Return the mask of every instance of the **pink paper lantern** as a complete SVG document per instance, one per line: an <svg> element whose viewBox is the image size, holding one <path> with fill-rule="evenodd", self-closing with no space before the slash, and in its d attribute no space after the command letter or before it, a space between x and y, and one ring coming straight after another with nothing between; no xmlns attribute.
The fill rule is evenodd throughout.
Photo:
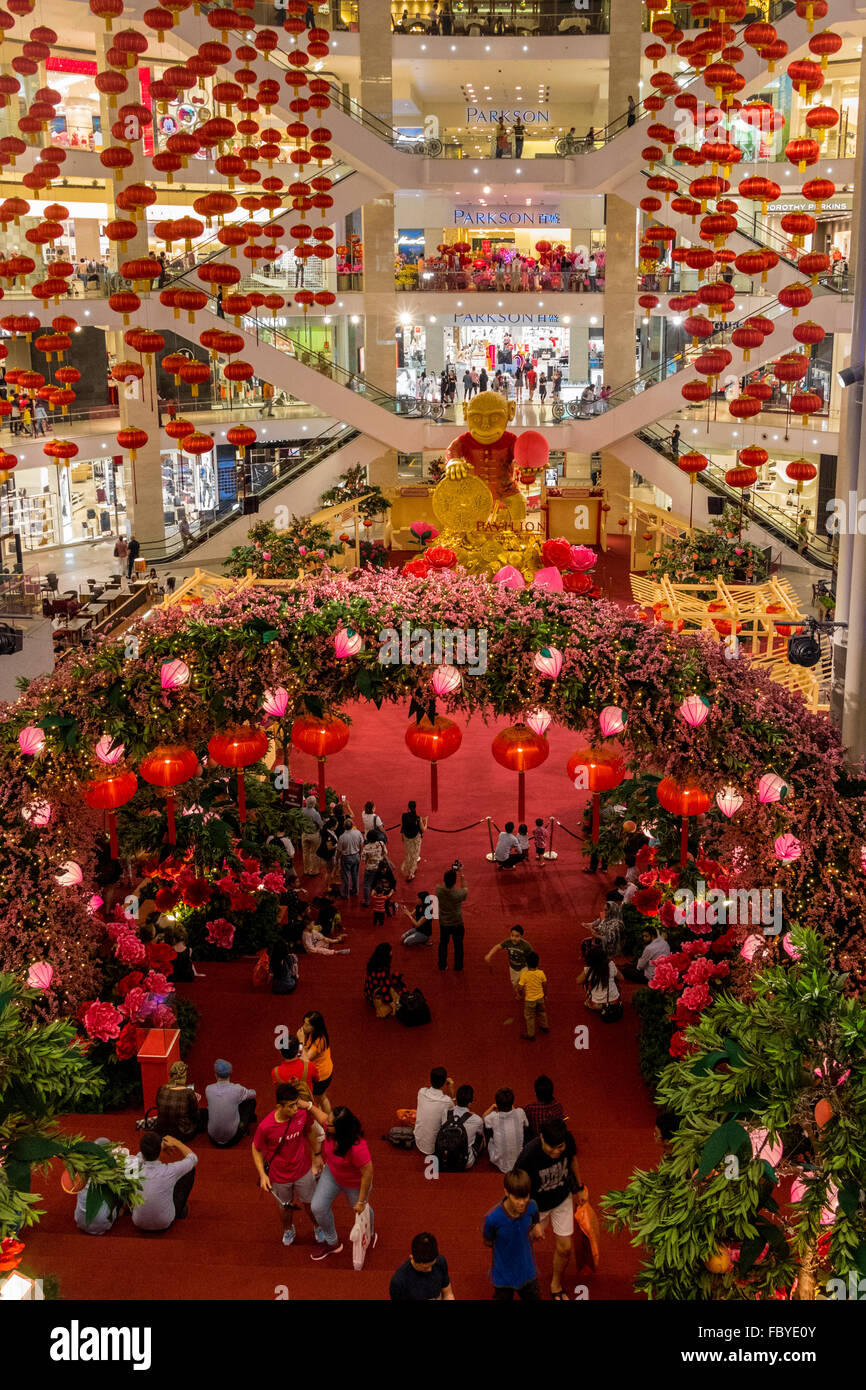
<svg viewBox="0 0 866 1390"><path fill-rule="evenodd" d="M188 665L180 659L175 659L170 661L162 663L160 673L161 688L165 691L174 690L187 683L190 676L190 671Z"/></svg>
<svg viewBox="0 0 866 1390"><path fill-rule="evenodd" d="M451 665L441 665L433 670L431 681L434 692L437 696L444 696L451 693L460 688L462 684L462 676L459 670Z"/></svg>
<svg viewBox="0 0 866 1390"><path fill-rule="evenodd" d="M51 983L54 972L53 966L49 963L44 961L35 963L29 967L27 978L27 986L34 989L47 990Z"/></svg>
<svg viewBox="0 0 866 1390"><path fill-rule="evenodd" d="M678 710L679 716L691 727L698 727L706 721L710 708L710 704L704 697L697 695L690 695L684 700Z"/></svg>
<svg viewBox="0 0 866 1390"><path fill-rule="evenodd" d="M561 592L564 588L562 573L554 565L539 570L533 575L532 586L552 592Z"/></svg>
<svg viewBox="0 0 866 1390"><path fill-rule="evenodd" d="M748 1131L752 1147L753 1156L767 1161L771 1166L776 1167L781 1160L784 1152L782 1143L777 1139L775 1143L770 1142L768 1130L759 1128Z"/></svg>
<svg viewBox="0 0 866 1390"><path fill-rule="evenodd" d="M21 809L22 817L37 827L41 828L49 824L52 816L52 806L45 800L36 800Z"/></svg>
<svg viewBox="0 0 866 1390"><path fill-rule="evenodd" d="M55 875L56 882L62 886L70 887L79 885L83 879L83 872L80 865L74 861L65 861L61 866L61 872Z"/></svg>
<svg viewBox="0 0 866 1390"><path fill-rule="evenodd" d="M622 732L626 725L628 716L620 707L612 705L603 708L599 715L599 724L602 737L610 737Z"/></svg>
<svg viewBox="0 0 866 1390"><path fill-rule="evenodd" d="M95 749L95 755L98 761L106 765L113 765L122 760L126 749L122 743L116 743L113 735L105 734L97 742Z"/></svg>
<svg viewBox="0 0 866 1390"><path fill-rule="evenodd" d="M334 636L333 640L336 656L341 659L357 656L363 646L363 638L351 627L339 628Z"/></svg>
<svg viewBox="0 0 866 1390"><path fill-rule="evenodd" d="M282 686L264 691L262 707L264 713L272 718L281 719L285 717L289 706L289 695L287 690Z"/></svg>
<svg viewBox="0 0 866 1390"><path fill-rule="evenodd" d="M716 802L723 815L729 819L733 817L743 804L743 798L733 786L727 785L716 794Z"/></svg>
<svg viewBox="0 0 866 1390"><path fill-rule="evenodd" d="M526 713L524 720L525 724L535 733L540 736L544 736L552 721L552 717L549 711L542 707L535 707Z"/></svg>
<svg viewBox="0 0 866 1390"><path fill-rule="evenodd" d="M790 833L785 833L776 838L774 842L774 850L777 858L786 864L799 859L802 853L802 847L800 841Z"/></svg>
<svg viewBox="0 0 866 1390"><path fill-rule="evenodd" d="M740 953L746 960L751 961L757 952L763 946L764 936L752 934L747 937L741 948Z"/></svg>
<svg viewBox="0 0 866 1390"><path fill-rule="evenodd" d="M512 565L506 565L499 569L494 576L494 581L502 588L516 590L524 589L526 586L524 578L521 572Z"/></svg>
<svg viewBox="0 0 866 1390"><path fill-rule="evenodd" d="M775 803L785 799L789 791L788 785L783 779L773 772L768 772L761 777L758 784L758 800L763 804Z"/></svg>
<svg viewBox="0 0 866 1390"><path fill-rule="evenodd" d="M514 447L514 461L517 467L539 470L545 467L549 459L549 444L545 438L540 432L533 430L525 430L518 437Z"/></svg>
<svg viewBox="0 0 866 1390"><path fill-rule="evenodd" d="M563 661L562 653L554 647L549 648L545 647L535 653L533 659L535 667L542 675L550 679L556 679L561 672Z"/></svg>
<svg viewBox="0 0 866 1390"><path fill-rule="evenodd" d="M782 945L787 954L793 959L800 959L801 953L794 944L792 938L791 933L787 932L782 938Z"/></svg>
<svg viewBox="0 0 866 1390"><path fill-rule="evenodd" d="M571 568L580 572L584 572L594 567L599 559L597 553L587 546L574 544L571 548Z"/></svg>
<svg viewBox="0 0 866 1390"><path fill-rule="evenodd" d="M89 898L86 909L89 915L94 915L104 903L104 899L99 894L94 894Z"/></svg>
<svg viewBox="0 0 866 1390"><path fill-rule="evenodd" d="M22 753L28 756L35 756L41 753L45 746L45 736L43 730L35 726L27 726L21 730L18 736L19 745Z"/></svg>

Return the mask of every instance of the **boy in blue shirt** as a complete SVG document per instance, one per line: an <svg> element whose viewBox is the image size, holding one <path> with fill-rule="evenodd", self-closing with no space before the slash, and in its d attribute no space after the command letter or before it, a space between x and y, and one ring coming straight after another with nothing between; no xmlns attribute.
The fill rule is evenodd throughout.
<svg viewBox="0 0 866 1390"><path fill-rule="evenodd" d="M531 1197L531 1182L527 1173L517 1170L504 1175L505 1197L501 1203L486 1215L483 1228L483 1239L493 1252L491 1275L494 1287L493 1301L513 1301L515 1294L522 1300L540 1301L541 1296L530 1242L541 1235L538 1207Z"/></svg>

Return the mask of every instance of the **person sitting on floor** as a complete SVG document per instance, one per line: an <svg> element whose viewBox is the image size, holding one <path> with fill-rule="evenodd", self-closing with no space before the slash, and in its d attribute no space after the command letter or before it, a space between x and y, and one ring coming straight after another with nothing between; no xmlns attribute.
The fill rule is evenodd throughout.
<svg viewBox="0 0 866 1390"><path fill-rule="evenodd" d="M138 1171L142 1181L143 1202L132 1209L132 1222L138 1229L148 1231L163 1231L169 1229L175 1219L185 1219L188 1214L188 1199L193 1186L198 1158L184 1143L170 1135L161 1136L153 1131L146 1130L141 1134ZM163 1163L159 1160L162 1153L178 1151L181 1157L179 1162Z"/></svg>
<svg viewBox="0 0 866 1390"><path fill-rule="evenodd" d="M217 1059L214 1065L216 1081L206 1087L208 1122L207 1132L211 1143L219 1147L231 1147L243 1138L250 1124L256 1123L256 1091L232 1082L232 1064L223 1059Z"/></svg>
<svg viewBox="0 0 866 1390"><path fill-rule="evenodd" d="M521 861L522 857L519 840L515 834L514 822L509 821L499 835L494 852L494 859L499 869L512 868Z"/></svg>

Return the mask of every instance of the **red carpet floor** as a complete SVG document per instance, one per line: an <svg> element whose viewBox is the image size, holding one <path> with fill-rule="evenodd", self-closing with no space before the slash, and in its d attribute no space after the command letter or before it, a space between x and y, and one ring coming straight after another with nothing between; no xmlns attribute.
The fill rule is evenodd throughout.
<svg viewBox="0 0 866 1390"><path fill-rule="evenodd" d="M235 1079L259 1090L261 1115L268 1107L275 1028L297 1027L305 1009L320 1008L330 1028L335 1069L331 1102L348 1104L362 1118L374 1158L373 1203L380 1240L363 1273L351 1269L350 1210L341 1198L334 1210L345 1251L321 1264L312 1264L313 1238L306 1216L298 1213L296 1246L282 1248L276 1204L257 1188L248 1146L215 1152L204 1137L196 1142L200 1159L188 1219L161 1235L141 1236L125 1215L105 1238L78 1234L56 1170L41 1182L47 1213L27 1243L34 1272L58 1275L62 1297L90 1299L274 1299L283 1286L292 1300L386 1298L390 1274L407 1257L411 1236L424 1229L436 1233L459 1299L489 1298L488 1256L480 1235L482 1216L501 1197L502 1176L483 1158L472 1172L426 1180L420 1155L395 1149L381 1140L400 1106L411 1106L432 1065L445 1065L457 1084L472 1083L479 1112L491 1104L496 1088L510 1084L520 1105L532 1099L532 1081L542 1070L552 1076L569 1118L592 1199L626 1182L633 1167L653 1165L660 1153L652 1138L654 1111L636 1068L636 1019L628 1006L622 1022L609 1027L583 1009L575 982L584 927L601 909L607 877L586 875L577 843L559 831L557 862L500 873L484 860L489 845L484 824L454 835L434 833L491 815L501 824L516 811L516 779L493 762L489 750L495 727L475 718L465 729L462 748L440 771L440 811L431 821L417 880L398 894L409 905L417 888L432 887L456 855L464 861L470 890L466 905L466 968L462 975L437 971L434 949L403 949L398 939L407 924L403 915L374 930L370 913L354 905L345 914L351 955L302 959L300 988L288 1001L252 988L249 962L203 964L206 978L184 988L201 1010L200 1032L190 1059L190 1079L203 1091L217 1055L232 1060ZM329 766L329 776L359 812L369 797L389 826L411 796L426 808L428 772L404 749L405 709L353 706L351 743ZM523 923L549 977L551 1033L532 1044L520 1040L522 1020L511 994L504 954L491 974L482 957L515 921ZM362 998L365 959L377 940L396 941L396 958L410 985L424 989L434 1021L418 1031L372 1017ZM553 728L549 761L528 777L528 817L556 815L575 830L582 803L563 773L576 736ZM605 1236L599 1273L567 1276L567 1287L585 1283L593 1300L631 1299L638 1256L625 1237ZM104 1133L135 1149L134 1115L85 1116L69 1123L92 1138ZM549 1286L551 1236L536 1249L543 1290ZM589 1048L575 1049L575 1027L589 1025ZM312 779L313 763L299 754L292 770ZM607 578L623 583L613 566Z"/></svg>

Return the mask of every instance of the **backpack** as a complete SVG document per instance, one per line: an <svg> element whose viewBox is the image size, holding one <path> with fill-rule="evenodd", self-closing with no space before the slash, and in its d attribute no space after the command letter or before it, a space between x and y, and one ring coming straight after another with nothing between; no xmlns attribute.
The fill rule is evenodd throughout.
<svg viewBox="0 0 866 1390"><path fill-rule="evenodd" d="M431 1022L431 1013L425 997L419 988L402 994L396 1013L397 1020L406 1027L417 1027Z"/></svg>
<svg viewBox="0 0 866 1390"><path fill-rule="evenodd" d="M396 1147L406 1149L414 1149L414 1131L412 1127L405 1125L395 1125L390 1128L387 1134L383 1135L382 1138Z"/></svg>
<svg viewBox="0 0 866 1390"><path fill-rule="evenodd" d="M469 1144L466 1128L466 1116L456 1116L452 1110L440 1128L436 1137L434 1151L440 1170L444 1172L462 1172L468 1170Z"/></svg>

